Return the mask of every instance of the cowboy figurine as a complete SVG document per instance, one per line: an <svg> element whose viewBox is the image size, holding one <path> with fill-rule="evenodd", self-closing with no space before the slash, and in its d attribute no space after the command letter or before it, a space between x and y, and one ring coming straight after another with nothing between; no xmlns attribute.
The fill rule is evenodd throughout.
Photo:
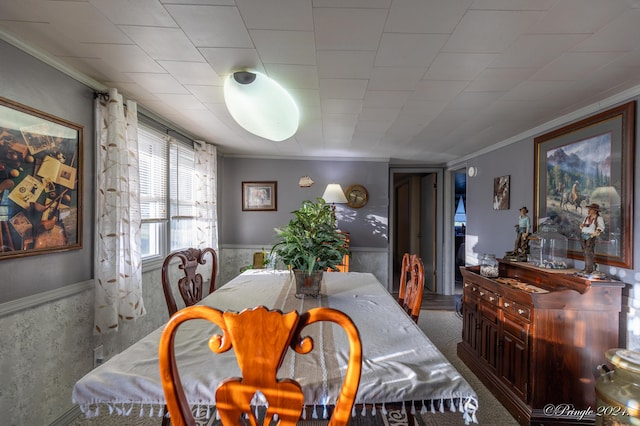
<svg viewBox="0 0 640 426"><path fill-rule="evenodd" d="M584 252L584 258L585 266L583 272L589 274L593 273L595 269L594 254L595 240L604 230L605 225L603 219L600 215L600 208L599 204L593 203L587 206L588 213L580 225L581 231L581 239L580 237L581 246Z"/></svg>
<svg viewBox="0 0 640 426"><path fill-rule="evenodd" d="M526 206L520 207L520 214L518 218L518 223L516 226L517 237L515 243L514 250L514 254L517 255L521 254L525 256L528 252L528 238L531 231L531 225L529 217L527 216L528 210Z"/></svg>

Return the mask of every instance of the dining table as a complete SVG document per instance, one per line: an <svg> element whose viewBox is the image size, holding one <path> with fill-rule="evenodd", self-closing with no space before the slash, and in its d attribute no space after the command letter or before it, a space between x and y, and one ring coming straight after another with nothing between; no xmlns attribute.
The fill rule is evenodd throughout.
<svg viewBox="0 0 640 426"><path fill-rule="evenodd" d="M459 412L467 424L475 422L478 400L476 393L465 379L435 346L373 274L356 272L324 272L320 292L317 297L296 294L295 279L291 271L266 269L250 269L218 288L199 303L222 310L239 312L245 309L261 306L286 312L296 310L301 313L316 307L330 307L344 312L352 319L359 331L363 350L362 373L353 412L362 415L393 405L414 412L439 413L445 410ZM163 415L165 400L159 373L158 348L162 326L85 375L73 386L72 399L88 418L107 412L116 415ZM349 345L345 332L333 322L309 325L304 331L314 339L314 351L303 355L289 349L279 370L279 378L292 378L299 382L304 393L306 407L322 416L336 401L347 365ZM227 377L242 376L232 351L214 355L206 345L211 336L222 331L215 325L199 319L182 324L176 336L175 349L182 382L188 402L209 415L215 415L215 391L219 383Z"/></svg>

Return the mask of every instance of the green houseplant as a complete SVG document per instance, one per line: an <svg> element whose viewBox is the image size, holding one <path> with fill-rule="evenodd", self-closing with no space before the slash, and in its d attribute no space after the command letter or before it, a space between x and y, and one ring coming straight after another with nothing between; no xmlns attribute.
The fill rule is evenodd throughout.
<svg viewBox="0 0 640 426"><path fill-rule="evenodd" d="M303 201L300 208L291 213L295 216L287 225L275 228L277 241L271 250L271 254L275 254L283 263L293 270L298 284L297 293L317 295L323 271L337 268L342 262L343 258L348 252L345 236L335 228L335 217L330 205L326 204L323 198L318 198L315 202L308 200Z"/></svg>

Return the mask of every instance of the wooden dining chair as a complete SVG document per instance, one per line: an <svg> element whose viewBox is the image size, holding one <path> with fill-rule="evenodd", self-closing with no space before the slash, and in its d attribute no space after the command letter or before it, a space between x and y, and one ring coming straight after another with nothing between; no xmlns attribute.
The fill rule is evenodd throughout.
<svg viewBox="0 0 640 426"><path fill-rule="evenodd" d="M421 258L414 254L410 256L409 277L406 285L402 307L411 317L416 323L418 322L422 301L424 289L424 267Z"/></svg>
<svg viewBox="0 0 640 426"><path fill-rule="evenodd" d="M249 404L259 389L267 401L263 425L269 425L277 414L281 426L296 425L303 411L304 397L300 384L295 380L287 378L279 379L277 373L289 346L299 354L308 354L313 348L313 340L309 337L301 338L301 332L307 325L321 321L332 321L344 328L349 344L349 358L345 375L336 405L328 425L348 425L359 384L362 364L362 348L358 329L349 317L341 311L325 307L314 308L301 314L296 311L284 313L261 306L239 312L224 312L212 307L197 305L182 309L172 316L162 332L159 349L159 361L161 380L171 421L174 426L193 425L195 421L181 385L174 348L174 339L179 325L191 319L209 320L220 327L222 335L213 335L207 343L213 353L223 353L233 348L243 377L229 378L221 382L215 391L216 407L223 425L234 426L240 424L240 418L246 416L252 426L258 425L258 420Z"/></svg>
<svg viewBox="0 0 640 426"><path fill-rule="evenodd" d="M404 306L404 303L406 288L407 279L409 272L411 255L408 253L404 253L402 260L400 278L399 290L398 299L398 303L402 306Z"/></svg>
<svg viewBox="0 0 640 426"><path fill-rule="evenodd" d="M178 309L174 293L176 289L181 296L185 306L190 306L195 304L214 291L218 266L217 255L213 248L205 248L201 249L193 248L174 252L168 255L165 259L162 266L162 283L168 310L170 316L179 310ZM208 259L211 259L211 272L209 280L209 287L206 294L203 289L203 279L202 275L198 270L198 266L207 264ZM179 273L181 269L184 273Z"/></svg>

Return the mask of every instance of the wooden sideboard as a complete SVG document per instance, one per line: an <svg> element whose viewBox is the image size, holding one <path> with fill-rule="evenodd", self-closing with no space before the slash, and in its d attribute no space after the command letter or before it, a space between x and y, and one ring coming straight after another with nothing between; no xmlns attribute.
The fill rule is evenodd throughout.
<svg viewBox="0 0 640 426"><path fill-rule="evenodd" d="M462 339L457 348L458 356L478 377L522 425L588 424L595 422L596 399L595 394L596 366L605 362L604 354L607 349L619 347L619 330L623 283L619 281L590 280L574 275L575 270L549 270L522 263L499 260L499 278L488 278L480 275L478 267L460 267L463 278L463 324Z"/></svg>
<svg viewBox="0 0 640 426"><path fill-rule="evenodd" d="M342 262L338 267L338 271L341 272L349 272L350 264L350 254L348 253L343 256ZM350 233L346 231L340 231L345 237L345 242L347 249L349 249L350 243Z"/></svg>

